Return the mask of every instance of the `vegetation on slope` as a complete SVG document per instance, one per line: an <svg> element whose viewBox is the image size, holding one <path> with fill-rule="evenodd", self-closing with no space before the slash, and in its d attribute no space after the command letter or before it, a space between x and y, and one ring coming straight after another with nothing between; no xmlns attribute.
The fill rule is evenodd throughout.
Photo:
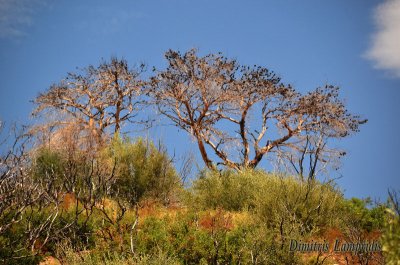
<svg viewBox="0 0 400 265"><path fill-rule="evenodd" d="M244 66L219 54L199 56L194 49L183 54L173 51L166 52L168 67L145 80L140 79L145 67L130 69L126 61L114 58L97 66L90 66L77 73L69 73L63 81L53 85L35 99L34 126L16 133L10 149L0 155L0 264L36 264L40 263L87 264L327 264L335 263L360 264L399 264L400 226L399 197L391 191L388 204L373 203L368 199L346 199L333 181L321 182L319 176L338 168L338 161L346 152L330 146L333 139L340 139L358 131L365 120L349 112L339 96L339 88L330 85L302 94L266 68L258 66ZM164 147L146 139L124 137L123 125L129 122L137 128L150 127L155 117L146 117L141 111L145 107L154 108L168 120L192 136L207 169L200 170L189 187L183 185L184 176L179 174ZM336 240L353 243L380 240L386 261L381 252L359 251L332 252L332 245L328 252L291 249L292 241L317 243ZM279 170L270 173L256 168L267 156Z"/></svg>

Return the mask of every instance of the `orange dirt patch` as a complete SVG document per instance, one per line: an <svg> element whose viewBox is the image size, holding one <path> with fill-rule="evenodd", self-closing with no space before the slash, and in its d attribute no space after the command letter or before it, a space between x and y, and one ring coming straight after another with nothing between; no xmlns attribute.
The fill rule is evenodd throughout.
<svg viewBox="0 0 400 265"><path fill-rule="evenodd" d="M229 212L225 212L221 210L217 210L215 213L211 212L206 214L202 217L200 218L199 223L200 227L209 231L222 230L228 231L232 229L233 227L232 217L230 213Z"/></svg>
<svg viewBox="0 0 400 265"><path fill-rule="evenodd" d="M66 193L64 196L63 201L61 205L63 209L70 209L70 207L73 207L76 203L76 198L74 194L72 193Z"/></svg>
<svg viewBox="0 0 400 265"><path fill-rule="evenodd" d="M51 256L47 257L43 260L43 261L38 264L40 265L61 265L61 262L57 259Z"/></svg>

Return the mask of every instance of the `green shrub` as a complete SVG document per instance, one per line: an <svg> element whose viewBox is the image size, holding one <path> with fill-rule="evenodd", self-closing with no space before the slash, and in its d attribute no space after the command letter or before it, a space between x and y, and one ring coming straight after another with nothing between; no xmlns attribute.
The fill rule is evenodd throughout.
<svg viewBox="0 0 400 265"><path fill-rule="evenodd" d="M389 192L389 200L387 208L385 210L385 216L383 232L382 238L383 250L385 258L386 263L392 265L396 265L400 264L400 211L400 199L397 192L393 191L394 192Z"/></svg>
<svg viewBox="0 0 400 265"><path fill-rule="evenodd" d="M239 173L230 171L222 172L203 172L199 179L194 182L187 200L191 208L198 209L222 209L244 213L248 212L257 224L250 226L244 225L240 236L246 242L235 241L231 246L235 253L243 253L241 259L249 263L255 260L255 255L260 264L300 264L297 254L289 252L288 248L290 239L308 240L315 236L321 236L325 229L342 225L341 219L343 196L333 183L322 183L316 180L304 181L299 178L288 176L280 176L267 173L261 170L247 170ZM232 236L233 240L238 230L227 232L227 237ZM238 258L236 254L229 260L231 261Z"/></svg>
<svg viewBox="0 0 400 265"><path fill-rule="evenodd" d="M342 195L335 187L328 183L324 184L317 181L303 181L299 179L291 177L286 177L282 178L277 176L267 175L264 180L260 183L256 197L256 203L255 210L257 214L269 228L271 228L280 233L281 237L291 237L298 236L305 237L319 232L322 228L335 226L340 222L339 217L339 205L343 199Z"/></svg>
<svg viewBox="0 0 400 265"><path fill-rule="evenodd" d="M361 231L370 232L382 229L384 224L385 210L386 209L384 205L373 206L372 202L370 198L363 199L355 198L351 198L351 199L343 201L342 208L342 214L343 224L348 227L356 228Z"/></svg>
<svg viewBox="0 0 400 265"><path fill-rule="evenodd" d="M256 190L260 188L258 183L263 180L258 176L256 171L254 172L249 171L245 173L237 173L233 171L214 172L212 171L205 171L200 174L198 179L194 181L189 193L188 203L197 208L204 209L213 209L222 208L226 210L231 210L236 211L245 210L250 208L254 208L255 199L257 194Z"/></svg>
<svg viewBox="0 0 400 265"><path fill-rule="evenodd" d="M392 209L387 209L387 218L384 229L384 232L382 236L383 250L385 258L387 264L391 264L395 265L400 264L400 247L399 249L400 243L400 219L399 215L395 213Z"/></svg>
<svg viewBox="0 0 400 265"><path fill-rule="evenodd" d="M198 180L194 181L188 200L188 203L201 209L215 209L220 207L226 210L240 211L241 210L250 210L255 213L269 228L276 228L282 222L294 224L298 225L298 231L305 234L312 230L314 231L326 225L334 225L338 220L338 212L343 199L342 195L335 186L329 183L321 183L317 181L303 181L297 178L288 176L284 177L266 173L260 170L249 170L239 173L228 171L220 173L207 171L202 174Z"/></svg>
<svg viewBox="0 0 400 265"><path fill-rule="evenodd" d="M159 200L164 203L168 203L171 198L174 197L181 187L181 182L165 150L157 149L152 142L147 142L140 138L134 142L127 138L122 139L117 135L106 149L104 158L109 164L113 168L116 180L113 186L113 190L115 195L128 201L133 204L137 202L144 197L148 197Z"/></svg>
<svg viewBox="0 0 400 265"><path fill-rule="evenodd" d="M41 261L42 257L31 252L28 244L29 240L26 234L26 223L22 221L22 222L15 223L10 226L7 230L3 231L0 235L0 264L19 265L24 265L37 264ZM5 220L1 219L0 218L0 222L6 224Z"/></svg>

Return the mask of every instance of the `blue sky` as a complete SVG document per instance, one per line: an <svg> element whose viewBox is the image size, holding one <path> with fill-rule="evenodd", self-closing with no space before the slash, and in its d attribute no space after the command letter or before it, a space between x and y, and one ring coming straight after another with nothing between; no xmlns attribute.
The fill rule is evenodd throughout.
<svg viewBox="0 0 400 265"><path fill-rule="evenodd" d="M342 95L351 111L368 118L369 122L361 128L361 132L337 143L348 152L340 172L343 177L337 181L347 196L385 198L388 188L400 188L399 165L400 140L399 136L400 98L400 0L311 1L217 0L190 1L186 0L85 1L15 0L0 0L0 120L26 122L33 107L28 101L78 67L98 64L102 58L108 59L112 56L124 57L132 64L143 62L150 66L164 67L163 53L170 48L184 51L193 47L198 48L201 54L220 51L229 57L238 59L240 63L266 66L280 75L285 83L290 83L301 91L307 91L328 83L340 86ZM184 134L177 134L165 128L159 128L150 136L161 137L171 152L182 155L196 148Z"/></svg>

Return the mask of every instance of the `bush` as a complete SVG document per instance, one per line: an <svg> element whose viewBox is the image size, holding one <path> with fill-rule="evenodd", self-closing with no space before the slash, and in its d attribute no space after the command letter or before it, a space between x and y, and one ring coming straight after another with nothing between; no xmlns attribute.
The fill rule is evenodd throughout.
<svg viewBox="0 0 400 265"><path fill-rule="evenodd" d="M76 150L72 151L59 148L52 149L44 147L38 149L34 154L33 175L34 179L50 185L49 189L53 189L68 193L73 192L84 196L90 192L99 198L105 196L111 191L111 195L127 201L133 205L145 197L158 200L167 204L181 188L181 183L170 158L165 150L161 146L158 150L152 142L147 142L140 138L135 141L126 138L122 139L117 135L97 154ZM107 188L111 184L111 189Z"/></svg>
<svg viewBox="0 0 400 265"><path fill-rule="evenodd" d="M274 264L278 263L293 264L298 264L296 255L288 251L288 240L293 239L307 240L315 236L322 235L325 229L342 225L341 215L344 199L340 191L331 183L322 183L316 180L304 181L295 177L270 174L260 170L248 170L239 173L230 171L217 172L207 171L203 172L193 184L187 198L187 202L191 208L200 210L219 209L244 213L248 212L257 224L252 226L244 225L246 241L244 245L245 253L260 253L259 260L266 264Z"/></svg>
<svg viewBox="0 0 400 265"><path fill-rule="evenodd" d="M167 204L176 194L181 188L181 183L172 163L165 150L161 148L157 149L152 142L147 142L140 138L134 142L128 138L121 139L118 135L114 137L111 143L105 150L103 158L112 170L116 180L112 188L114 195L127 200L132 204L134 204L144 197L155 199Z"/></svg>
<svg viewBox="0 0 400 265"><path fill-rule="evenodd" d="M400 264L400 211L400 198L398 192L394 191L389 191L389 199L388 206L386 210L383 233L382 237L383 249L384 254L386 263L391 265L395 265Z"/></svg>
<svg viewBox="0 0 400 265"><path fill-rule="evenodd" d="M372 232L383 228L385 213L385 207L382 205L378 205L374 207L370 198L362 199L356 198L352 198L348 200L344 200L342 206L342 210L343 214L341 215L344 222L345 226L355 228L361 231L366 232Z"/></svg>
<svg viewBox="0 0 400 265"><path fill-rule="evenodd" d="M258 182L262 181L257 174L253 174L253 172L239 173L231 171L216 172L210 171L203 171L198 178L193 184L190 190L189 198L189 203L193 206L202 209L213 209L222 208L226 210L230 210L237 211L249 209L254 207L256 196L256 190L260 188Z"/></svg>
<svg viewBox="0 0 400 265"><path fill-rule="evenodd" d="M215 209L220 207L226 210L240 211L241 210L249 210L256 214L268 227L274 228L282 222L286 223L297 224L300 234L306 234L311 231L315 231L326 225L334 225L338 220L338 212L343 199L342 195L332 183L321 183L317 181L304 181L290 176L284 177L266 173L260 170L248 170L240 173L230 171L222 172L203 172L199 179L194 182L188 200L189 204L205 209Z"/></svg>
<svg viewBox="0 0 400 265"><path fill-rule="evenodd" d="M387 218L384 231L382 238L383 245L383 249L385 257L387 264L400 264L400 247L399 249L400 243L400 218L398 214L392 209L388 208L387 211Z"/></svg>

